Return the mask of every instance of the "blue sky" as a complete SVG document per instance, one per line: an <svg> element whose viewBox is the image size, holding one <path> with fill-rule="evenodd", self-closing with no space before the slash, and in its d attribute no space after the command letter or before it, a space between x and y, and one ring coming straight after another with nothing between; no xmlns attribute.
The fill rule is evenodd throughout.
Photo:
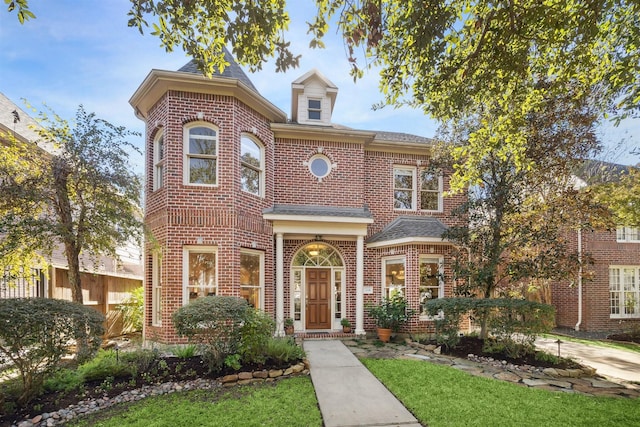
<svg viewBox="0 0 640 427"><path fill-rule="evenodd" d="M127 27L127 13L130 4L129 0L30 0L30 8L38 17L20 26L15 15L6 13L4 5L0 11L0 91L25 110L22 98L41 111L44 102L64 118L72 119L79 105L112 123L143 133L145 125L135 117L128 100L151 69L176 70L190 60L181 50L166 54L156 38L148 34L141 36L136 29ZM290 116L291 82L311 69L316 68L339 87L339 92L333 117L334 122L359 129L397 131L430 137L435 134L438 125L418 111L407 108L396 109L388 107L374 112L370 107L380 100L376 72L369 72L364 79L354 83L348 73L349 67L342 42L336 37L328 37L326 49L309 50L305 22L311 20L314 12L313 1L289 0L292 23L288 32L293 50L302 55L300 67L285 73L275 73L273 64L266 64L261 72L248 75L260 93ZM626 164L636 164L640 157L627 154L631 149L640 145L640 120L626 121L621 127L603 126L601 136L608 148L605 158ZM143 145L143 137L131 139L138 147ZM133 158L141 172L142 158Z"/></svg>

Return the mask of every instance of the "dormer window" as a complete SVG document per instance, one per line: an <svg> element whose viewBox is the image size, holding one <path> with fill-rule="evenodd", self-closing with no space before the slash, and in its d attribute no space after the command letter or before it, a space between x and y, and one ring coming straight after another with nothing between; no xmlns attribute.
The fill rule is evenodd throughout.
<svg viewBox="0 0 640 427"><path fill-rule="evenodd" d="M321 100L315 99L309 99L308 102L308 119L311 120L321 120Z"/></svg>

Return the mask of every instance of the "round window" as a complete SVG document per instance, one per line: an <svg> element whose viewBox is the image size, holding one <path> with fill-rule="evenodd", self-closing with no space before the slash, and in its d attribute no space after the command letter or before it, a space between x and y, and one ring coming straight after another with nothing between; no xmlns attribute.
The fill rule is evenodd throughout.
<svg viewBox="0 0 640 427"><path fill-rule="evenodd" d="M309 162L309 168L311 172L315 177L320 178L324 178L330 173L331 169L331 162L327 157L323 155L317 154L312 157Z"/></svg>

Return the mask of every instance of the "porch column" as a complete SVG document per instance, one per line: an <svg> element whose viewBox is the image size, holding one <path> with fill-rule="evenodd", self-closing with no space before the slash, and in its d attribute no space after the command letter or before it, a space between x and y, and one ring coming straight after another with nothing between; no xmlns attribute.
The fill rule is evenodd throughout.
<svg viewBox="0 0 640 427"><path fill-rule="evenodd" d="M364 236L357 236L356 255L356 320L355 335L363 335L366 333L364 329L364 288L363 290L364 282Z"/></svg>
<svg viewBox="0 0 640 427"><path fill-rule="evenodd" d="M276 336L284 336L284 268L283 233L277 233L276 236L276 301Z"/></svg>

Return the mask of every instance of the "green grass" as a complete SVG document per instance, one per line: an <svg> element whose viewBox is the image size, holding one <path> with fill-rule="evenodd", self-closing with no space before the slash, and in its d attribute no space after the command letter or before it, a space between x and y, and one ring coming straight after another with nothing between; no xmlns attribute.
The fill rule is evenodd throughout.
<svg viewBox="0 0 640 427"><path fill-rule="evenodd" d="M418 361L378 359L361 360L369 370L384 383L417 418L423 424L431 427L454 426L542 426L546 427L561 426L640 426L640 403L637 399L592 397L528 388L509 383L471 375L448 367Z"/></svg>
<svg viewBox="0 0 640 427"><path fill-rule="evenodd" d="M583 339L562 335L546 334L541 335L546 338L557 340L580 343L589 345L626 350L635 352L640 353L640 345L634 343L614 342L598 340L593 340Z"/></svg>
<svg viewBox="0 0 640 427"><path fill-rule="evenodd" d="M66 425L75 426L129 426L152 427L169 426L174 427L191 426L322 426L322 419L310 377L296 377L271 383L211 390L203 390L152 397L132 404L124 404L104 410Z"/></svg>

